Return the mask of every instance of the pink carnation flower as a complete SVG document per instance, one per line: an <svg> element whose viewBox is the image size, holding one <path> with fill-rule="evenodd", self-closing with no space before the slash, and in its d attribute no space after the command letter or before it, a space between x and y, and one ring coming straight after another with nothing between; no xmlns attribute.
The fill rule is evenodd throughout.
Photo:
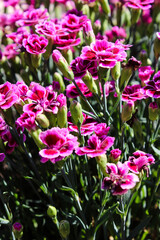
<svg viewBox="0 0 160 240"><path fill-rule="evenodd" d="M39 8L40 9L30 9L23 13L23 17L19 20L17 21L17 25L22 26L31 26L37 24L41 21L45 21L43 20L48 19L47 9L44 10Z"/></svg>
<svg viewBox="0 0 160 240"><path fill-rule="evenodd" d="M155 163L155 161L154 157L150 154L149 154L139 150L135 152L134 151L133 156L129 157L129 159L126 163L130 171L135 172L133 173L139 174L143 169L146 170L147 174L147 176L149 175L148 170L148 166Z"/></svg>
<svg viewBox="0 0 160 240"><path fill-rule="evenodd" d="M81 95L79 93L77 90L77 89L73 83L72 83L68 85L66 89L66 96L70 98L75 98ZM90 92L90 91L83 81L81 80L76 80L76 82L81 91L85 97L90 97L92 96L92 92Z"/></svg>
<svg viewBox="0 0 160 240"><path fill-rule="evenodd" d="M143 90L144 90L146 95L150 97L156 98L160 98L160 71L159 71L154 75L153 80L150 80L146 82L146 86L144 86Z"/></svg>
<svg viewBox="0 0 160 240"><path fill-rule="evenodd" d="M44 53L46 51L45 48L48 44L48 40L42 36L39 36L35 34L32 34L27 37L29 38L24 39L22 43L24 48L26 49L26 51L32 54L37 54L35 55L42 53Z"/></svg>
<svg viewBox="0 0 160 240"><path fill-rule="evenodd" d="M122 100L126 102L132 100L130 101L135 101L143 99L146 97L142 90L141 86L139 85L133 85L131 86L126 86L122 94Z"/></svg>
<svg viewBox="0 0 160 240"><path fill-rule="evenodd" d="M109 42L105 40L96 40L96 42L91 43L91 45L83 48L82 51L81 57L86 60L94 61L98 61L97 62L100 67L107 68L112 68L116 65L117 61L122 61L126 59L127 55L125 51L126 50L128 49L128 46L124 45L119 41L117 40L115 43Z"/></svg>
<svg viewBox="0 0 160 240"><path fill-rule="evenodd" d="M99 156L106 153L106 150L110 148L114 143L114 139L115 139L114 137L110 137L108 136L104 138L106 139L100 140L100 138L96 135L95 134L91 136L90 137L88 141L88 146L84 147L80 147L76 150L76 154L79 155L83 155L87 154L87 156L92 158L98 156Z"/></svg>
<svg viewBox="0 0 160 240"><path fill-rule="evenodd" d="M138 176L132 173L129 173L129 169L125 163L118 162L117 165L112 163L107 163L106 168L106 173L110 175L109 176L104 178L102 184L102 189L109 190L107 189L111 189L112 194L115 195L122 195L128 192L128 190L134 188L137 182L139 182L139 180Z"/></svg>
<svg viewBox="0 0 160 240"><path fill-rule="evenodd" d="M10 6L14 7L18 4L20 0L3 0L4 6L6 7Z"/></svg>
<svg viewBox="0 0 160 240"><path fill-rule="evenodd" d="M19 54L18 49L18 48L17 44L13 43L8 45L4 48L3 55L8 59L15 58L17 54L18 55Z"/></svg>
<svg viewBox="0 0 160 240"><path fill-rule="evenodd" d="M127 35L125 29L121 27L115 26L113 27L112 28L112 29L105 32L105 34L107 37L109 41L111 41L115 40L119 38L121 39L123 38L125 39Z"/></svg>
<svg viewBox="0 0 160 240"><path fill-rule="evenodd" d="M19 100L19 92L16 86L15 85L8 82L5 83L0 85L0 108L3 109L7 109L9 108Z"/></svg>
<svg viewBox="0 0 160 240"><path fill-rule="evenodd" d="M154 72L154 70L150 67L152 66L143 66L138 69L139 75L138 75L142 82L144 83L144 82L149 80L151 76Z"/></svg>
<svg viewBox="0 0 160 240"><path fill-rule="evenodd" d="M28 130L34 130L36 126L35 121L35 117L36 117L34 113L32 112L25 112L16 120L16 124L17 123L22 127L24 127Z"/></svg>
<svg viewBox="0 0 160 240"><path fill-rule="evenodd" d="M83 28L83 24L84 26L87 20L88 19L86 15L78 16L75 14L70 13L66 15L62 20L61 25L62 23L62 28L63 28L70 32L78 32L82 30Z"/></svg>
<svg viewBox="0 0 160 240"><path fill-rule="evenodd" d="M40 133L39 137L42 142L48 147L44 149L42 149L39 153L41 157L42 157L41 162L44 163L49 160L53 163L55 163L72 154L73 151L77 148L79 144L77 141L77 137L74 136L68 133L70 132L65 128L61 128L55 127L53 128L48 130Z"/></svg>
<svg viewBox="0 0 160 240"><path fill-rule="evenodd" d="M3 162L5 158L5 154L4 153L0 153L0 162Z"/></svg>
<svg viewBox="0 0 160 240"><path fill-rule="evenodd" d="M28 38L29 34L30 34L28 30L24 27L19 27L21 28L18 28L16 32L12 32L12 33L6 35L7 37L12 39L15 43L22 45L22 43L23 39Z"/></svg>
<svg viewBox="0 0 160 240"><path fill-rule="evenodd" d="M65 30L64 28L64 33L59 35L55 35L54 40L54 44L57 45L58 50L59 49L67 49L73 46L76 46L80 44L81 40L80 38L77 38L77 34L73 32L69 32L65 31Z"/></svg>
<svg viewBox="0 0 160 240"><path fill-rule="evenodd" d="M152 6L151 4L155 1L153 0L124 0L124 1L126 4L126 6L131 8L138 9L146 10L152 7Z"/></svg>
<svg viewBox="0 0 160 240"><path fill-rule="evenodd" d="M8 128L8 127L6 123L2 117L0 115L0 137L4 135L6 132L7 134Z"/></svg>

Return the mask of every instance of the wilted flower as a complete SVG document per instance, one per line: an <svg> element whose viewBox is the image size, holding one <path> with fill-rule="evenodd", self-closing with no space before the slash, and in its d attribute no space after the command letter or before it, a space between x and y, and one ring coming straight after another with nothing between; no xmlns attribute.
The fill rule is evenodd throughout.
<svg viewBox="0 0 160 240"><path fill-rule="evenodd" d="M128 190L134 188L137 182L139 182L139 180L138 176L132 173L129 173L129 169L127 165L124 163L118 162L117 165L112 163L107 163L106 168L106 173L110 175L109 176L104 178L102 184L102 189L108 190L111 189L112 194L115 195L122 195L128 192Z"/></svg>

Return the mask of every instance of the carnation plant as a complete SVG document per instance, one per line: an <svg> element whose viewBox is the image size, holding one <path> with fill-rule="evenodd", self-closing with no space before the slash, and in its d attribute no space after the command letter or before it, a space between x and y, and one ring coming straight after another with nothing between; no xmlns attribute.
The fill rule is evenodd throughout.
<svg viewBox="0 0 160 240"><path fill-rule="evenodd" d="M160 13L160 1L148 0L99 0L48 0L44 1L32 0L3 0L0 4L0 111L0 163L1 167L0 176L0 239L25 240L31 239L36 240L83 240L104 240L159 239L160 233L158 224L160 215L159 190L160 173L159 160L160 152L159 133L160 121L159 115L160 109L160 63L159 59L160 51Z"/></svg>

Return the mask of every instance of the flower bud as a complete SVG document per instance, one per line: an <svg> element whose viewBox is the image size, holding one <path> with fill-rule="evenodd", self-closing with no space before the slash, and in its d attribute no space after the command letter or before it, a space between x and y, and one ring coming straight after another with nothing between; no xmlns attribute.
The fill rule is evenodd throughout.
<svg viewBox="0 0 160 240"><path fill-rule="evenodd" d="M64 92L65 90L65 85L62 77L60 73L56 72L55 72L53 76L53 80L56 82L58 82L60 87L59 92Z"/></svg>
<svg viewBox="0 0 160 240"><path fill-rule="evenodd" d="M84 24L83 30L85 34L85 38L87 45L89 45L93 42L95 42L95 35L93 31L92 25L90 20L88 20L85 25Z"/></svg>
<svg viewBox="0 0 160 240"><path fill-rule="evenodd" d="M53 60L62 73L63 73L64 77L68 78L68 79L72 80L74 79L74 75L72 70L66 60L58 50L54 50L52 54L52 56Z"/></svg>
<svg viewBox="0 0 160 240"><path fill-rule="evenodd" d="M149 118L152 122L153 121L157 119L159 115L159 111L158 104L155 102L151 102L149 105L149 109L148 110L149 114Z"/></svg>
<svg viewBox="0 0 160 240"><path fill-rule="evenodd" d="M106 170L107 158L106 154L102 154L102 155L96 157L97 164L98 164L104 176L107 176Z"/></svg>
<svg viewBox="0 0 160 240"><path fill-rule="evenodd" d="M80 127L82 125L83 119L82 111L82 107L80 103L74 100L73 100L70 106L70 110L72 118L73 123L77 126Z"/></svg>
<svg viewBox="0 0 160 240"><path fill-rule="evenodd" d="M126 122L130 120L132 116L132 114L134 110L134 102L132 101L128 101L122 108L121 118L123 122Z"/></svg>
<svg viewBox="0 0 160 240"><path fill-rule="evenodd" d="M63 106L59 108L57 115L57 121L58 125L60 128L64 128L67 127L67 108L64 104Z"/></svg>
<svg viewBox="0 0 160 240"><path fill-rule="evenodd" d="M110 15L111 9L110 11L110 7L108 1L109 0L100 0L100 3L103 10L107 15Z"/></svg>
<svg viewBox="0 0 160 240"><path fill-rule="evenodd" d="M121 74L121 67L120 62L117 62L115 66L111 69L111 74L114 80L120 79L119 78Z"/></svg>
<svg viewBox="0 0 160 240"><path fill-rule="evenodd" d="M61 222L60 220L59 227L59 232L62 238L66 239L69 235L70 233L70 225L68 221L66 220L62 220Z"/></svg>
<svg viewBox="0 0 160 240"><path fill-rule="evenodd" d="M71 49L64 49L62 52L63 55L66 60L67 60L68 64L70 64L73 59L73 53Z"/></svg>
<svg viewBox="0 0 160 240"><path fill-rule="evenodd" d="M40 66L41 62L41 54L31 54L31 59L32 65L34 68L38 68Z"/></svg>
<svg viewBox="0 0 160 240"><path fill-rule="evenodd" d="M83 82L84 82L90 91L94 93L98 93L97 85L96 84L92 77L92 76L87 70L87 72L84 77L82 77Z"/></svg>
<svg viewBox="0 0 160 240"><path fill-rule="evenodd" d="M156 35L156 37L154 41L154 53L157 60L158 60L160 53L160 32L157 32Z"/></svg>
<svg viewBox="0 0 160 240"><path fill-rule="evenodd" d="M48 118L43 114L38 114L36 117L36 119L40 126L44 128L48 128L50 124Z"/></svg>
<svg viewBox="0 0 160 240"><path fill-rule="evenodd" d="M16 239L18 239L22 238L23 234L23 225L22 227L21 223L17 222L15 222L12 227L13 228L13 232Z"/></svg>
<svg viewBox="0 0 160 240"><path fill-rule="evenodd" d="M57 209L53 206L49 205L47 211L47 215L51 218L55 218L56 220L57 216Z"/></svg>
<svg viewBox="0 0 160 240"><path fill-rule="evenodd" d="M147 52L145 50L141 50L139 57L140 56L141 63L142 61L142 66L146 66L147 64Z"/></svg>
<svg viewBox="0 0 160 240"><path fill-rule="evenodd" d="M97 35L101 28L101 24L100 20L96 20L93 25L93 29L95 34Z"/></svg>
<svg viewBox="0 0 160 240"><path fill-rule="evenodd" d="M41 129L37 128L33 130L31 129L29 132L34 141L38 148L42 149L45 145L43 144L39 138L39 135L41 131Z"/></svg>
<svg viewBox="0 0 160 240"><path fill-rule="evenodd" d="M132 7L131 14L131 25L133 25L137 23L139 19L141 13L141 9L133 9Z"/></svg>
<svg viewBox="0 0 160 240"><path fill-rule="evenodd" d="M115 163L117 163L119 161L121 153L121 150L119 149L114 149L110 151L110 154L108 158L108 162Z"/></svg>

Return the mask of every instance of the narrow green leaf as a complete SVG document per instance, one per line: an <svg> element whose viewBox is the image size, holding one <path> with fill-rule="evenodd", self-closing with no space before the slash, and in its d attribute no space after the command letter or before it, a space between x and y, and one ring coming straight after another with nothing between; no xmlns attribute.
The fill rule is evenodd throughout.
<svg viewBox="0 0 160 240"><path fill-rule="evenodd" d="M9 224L9 220L1 218L0 219L0 224Z"/></svg>
<svg viewBox="0 0 160 240"><path fill-rule="evenodd" d="M160 155L160 150L158 149L152 144L151 146L154 152L158 155Z"/></svg>

